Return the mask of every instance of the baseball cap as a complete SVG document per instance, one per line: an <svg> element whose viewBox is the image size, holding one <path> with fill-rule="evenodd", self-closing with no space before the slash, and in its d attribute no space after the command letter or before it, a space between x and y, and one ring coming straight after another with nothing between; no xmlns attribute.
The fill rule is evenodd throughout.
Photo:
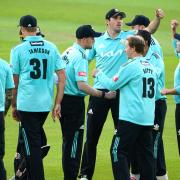
<svg viewBox="0 0 180 180"><path fill-rule="evenodd" d="M176 33L175 32L174 38L178 40L180 40L180 34Z"/></svg>
<svg viewBox="0 0 180 180"><path fill-rule="evenodd" d="M28 27L37 27L37 21L35 17L31 15L26 15L21 17L19 22L19 26Z"/></svg>
<svg viewBox="0 0 180 180"><path fill-rule="evenodd" d="M101 36L102 33L98 32L95 32L92 27L91 25L83 25L79 27L78 27L76 31L76 38L80 39L84 38L93 37L97 37Z"/></svg>
<svg viewBox="0 0 180 180"><path fill-rule="evenodd" d="M132 21L128 23L124 23L128 26L143 25L146 27L148 26L150 22L149 18L143 15L136 15Z"/></svg>
<svg viewBox="0 0 180 180"><path fill-rule="evenodd" d="M123 12L119 11L119 10L114 8L114 9L109 10L106 14L105 17L105 19L110 19L112 17L121 16L123 18L127 17L125 16L127 15Z"/></svg>

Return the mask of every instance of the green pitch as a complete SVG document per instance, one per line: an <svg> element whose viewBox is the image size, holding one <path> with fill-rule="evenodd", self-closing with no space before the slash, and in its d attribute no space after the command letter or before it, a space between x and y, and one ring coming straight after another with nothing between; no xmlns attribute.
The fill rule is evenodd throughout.
<svg viewBox="0 0 180 180"><path fill-rule="evenodd" d="M155 9L161 7L165 12L166 16L162 22L158 31L155 35L162 45L164 52L164 59L166 66L166 85L169 89L173 84L173 75L175 67L178 63L178 59L175 58L171 44L170 20L179 17L179 0L168 1L158 0L153 0L149 1L145 0L134 1L130 0L98 0L37 0L32 0L28 1L20 0L16 1L10 0L1 0L0 7L0 57L9 61L9 57L10 49L18 43L19 41L17 24L19 19L22 15L31 14L37 17L41 28L47 39L55 43L61 52L71 45L75 39L74 36L77 26L84 24L91 24L99 31L104 31L106 27L104 17L107 10L115 7L127 13L127 18L124 20L127 22L132 19L135 14L143 14L153 19ZM49 117L46 122L45 127L49 144L51 145L51 149L44 161L46 180L53 180L62 179L63 177L61 162L61 131L59 122L54 123L49 115ZM174 119L174 104L173 99L170 95L168 98L168 109L164 131L164 140L166 157L168 174L170 180L178 180L180 175L179 169L180 165L180 161L177 148ZM99 142L96 167L94 177L95 180L113 180L112 174L109 150L113 133L112 117L110 115L107 120ZM13 174L13 160L16 148L18 125L11 117L11 113L10 111L6 119L6 146L5 165L7 170L8 180ZM90 64L90 72L93 68L94 64ZM129 28L127 27L123 26L124 31ZM92 84L92 77L90 81Z"/></svg>

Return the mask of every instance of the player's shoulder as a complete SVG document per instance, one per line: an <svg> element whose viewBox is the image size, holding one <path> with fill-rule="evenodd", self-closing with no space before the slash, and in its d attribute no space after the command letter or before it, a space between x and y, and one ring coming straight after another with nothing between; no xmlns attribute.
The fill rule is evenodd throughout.
<svg viewBox="0 0 180 180"><path fill-rule="evenodd" d="M161 57L158 53L154 52L152 53L152 57L156 58L157 60L161 59Z"/></svg>
<svg viewBox="0 0 180 180"><path fill-rule="evenodd" d="M160 46L159 42L158 41L155 37L151 35L151 44L149 45L154 46Z"/></svg>
<svg viewBox="0 0 180 180"><path fill-rule="evenodd" d="M123 66L120 67L124 67L133 65L135 62L135 60L133 59L129 59L128 61L121 65Z"/></svg>
<svg viewBox="0 0 180 180"><path fill-rule="evenodd" d="M96 37L94 38L95 42L95 43L100 42L104 40L106 36L106 32L102 32L101 35L102 36Z"/></svg>
<svg viewBox="0 0 180 180"><path fill-rule="evenodd" d="M0 63L1 67L4 67L5 69L10 68L10 67L9 63L5 60L0 58Z"/></svg>
<svg viewBox="0 0 180 180"><path fill-rule="evenodd" d="M23 47L28 46L26 45L30 43L28 41L24 41L20 43L16 45L16 46L11 49L14 51L16 51L23 48Z"/></svg>
<svg viewBox="0 0 180 180"><path fill-rule="evenodd" d="M130 36L138 34L137 33L137 31L135 30L127 30L125 31L121 31L121 35L126 36Z"/></svg>
<svg viewBox="0 0 180 180"><path fill-rule="evenodd" d="M49 47L57 49L57 46L53 43L52 42L47 40L43 40L45 46L49 46Z"/></svg>
<svg viewBox="0 0 180 180"><path fill-rule="evenodd" d="M63 50L62 57L66 57L64 56L69 57L73 57L81 53L78 52L80 51L76 49L72 46L68 47L64 52Z"/></svg>

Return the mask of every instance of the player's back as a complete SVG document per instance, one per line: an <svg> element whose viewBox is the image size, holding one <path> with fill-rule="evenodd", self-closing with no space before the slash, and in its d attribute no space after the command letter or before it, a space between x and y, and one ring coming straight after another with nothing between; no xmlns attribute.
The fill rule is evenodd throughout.
<svg viewBox="0 0 180 180"><path fill-rule="evenodd" d="M19 83L17 101L17 108L21 110L28 111L35 111L33 112L42 111L49 111L52 105L53 89L54 85L53 84L53 74L55 70L58 70L58 65L61 59L55 46L51 43L47 41L43 40L43 38L39 36L28 36L23 43L15 47L12 51L11 55L11 59L13 67L13 74L19 74Z"/></svg>
<svg viewBox="0 0 180 180"><path fill-rule="evenodd" d="M129 71L129 79L128 83L123 86L120 90L120 108L121 106L120 113L120 119L125 120L132 122L136 124L145 125L153 125L154 115L155 96L156 90L156 81L157 77L156 72L153 66L147 61L142 57L141 57L128 64L125 68Z"/></svg>

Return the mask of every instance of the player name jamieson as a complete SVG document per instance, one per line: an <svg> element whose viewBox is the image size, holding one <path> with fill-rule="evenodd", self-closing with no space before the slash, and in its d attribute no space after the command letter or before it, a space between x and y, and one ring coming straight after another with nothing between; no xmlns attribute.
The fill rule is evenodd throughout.
<svg viewBox="0 0 180 180"><path fill-rule="evenodd" d="M30 54L35 53L44 53L49 55L50 52L51 51L43 48L34 48L29 50Z"/></svg>

